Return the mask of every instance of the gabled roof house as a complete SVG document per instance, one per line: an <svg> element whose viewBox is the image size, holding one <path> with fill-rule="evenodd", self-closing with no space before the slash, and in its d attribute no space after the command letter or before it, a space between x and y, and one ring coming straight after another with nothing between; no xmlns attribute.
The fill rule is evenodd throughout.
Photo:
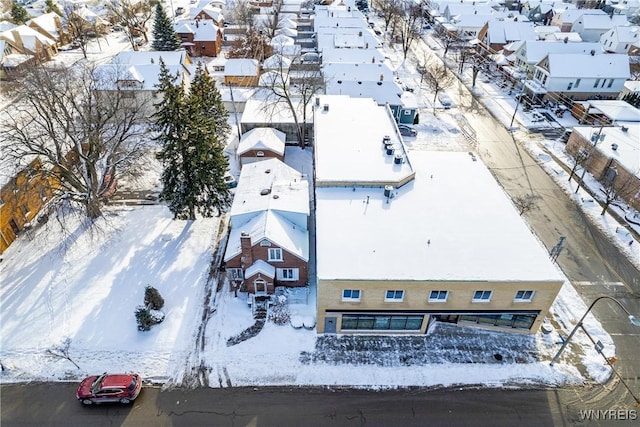
<svg viewBox="0 0 640 427"><path fill-rule="evenodd" d="M309 244L309 235L307 224L309 213L309 183L304 175L277 159L273 159L247 164L242 169L232 206L229 212L231 227L224 259L227 273L235 289L250 294L252 297L273 294L276 286L295 287L306 286L308 278Z"/></svg>

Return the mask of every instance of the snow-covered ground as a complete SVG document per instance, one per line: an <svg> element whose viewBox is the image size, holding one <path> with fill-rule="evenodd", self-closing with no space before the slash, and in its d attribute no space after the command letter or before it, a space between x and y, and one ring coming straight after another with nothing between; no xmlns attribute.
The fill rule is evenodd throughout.
<svg viewBox="0 0 640 427"><path fill-rule="evenodd" d="M212 387L252 385L348 385L362 387L445 386L466 384L496 386L558 385L603 380L609 376L609 369L583 333L577 333L560 362L551 368L548 363L562 343L558 330L526 336L439 325L430 335L406 337L324 337L311 330L268 322L258 336L229 347L226 343L254 323L244 298L236 296L209 274L218 240L224 236L221 218L199 219L193 222L172 220L169 210L160 205L145 206L110 206L96 228L88 229L76 218L67 222L64 229L54 216L44 225L25 233L3 254L0 266L0 382L77 380L85 375L98 372L137 371L147 379L168 384L192 384L196 378ZM405 141L410 150L467 149L455 112L435 116L427 109L420 112L419 137ZM587 308L568 282L555 302L548 322L565 335ZM166 320L147 332L138 332L133 311L142 303L145 285L155 286L165 299ZM305 299L297 298L289 305L295 318L315 315L314 288ZM591 315L584 326L603 343L608 357L615 352L611 339ZM310 150L287 149L287 162L310 171L311 165ZM512 111L499 103L516 104L506 98L494 98L488 107L510 119ZM611 217L599 217L599 209L593 221L600 221L619 240ZM542 147L555 150L556 143L549 141L529 147L534 152ZM640 244L631 245L620 239L623 246L637 257ZM154 174L147 180L148 190L158 183ZM205 329L202 323L204 310L211 313ZM557 174L551 161L537 156ZM575 198L587 208L591 203L582 201L582 195ZM481 86L485 90L494 90L491 85ZM214 292L206 304L208 290Z"/></svg>

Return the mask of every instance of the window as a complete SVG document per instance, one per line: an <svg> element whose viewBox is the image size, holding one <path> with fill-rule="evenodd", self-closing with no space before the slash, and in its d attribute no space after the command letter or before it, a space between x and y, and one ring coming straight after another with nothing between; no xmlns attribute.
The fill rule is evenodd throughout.
<svg viewBox="0 0 640 427"><path fill-rule="evenodd" d="M345 301L360 301L361 290L353 290L345 289L344 291L343 289L342 300Z"/></svg>
<svg viewBox="0 0 640 427"><path fill-rule="evenodd" d="M341 330L387 330L410 331L420 331L423 322L424 316L420 315L358 315L346 314L342 316Z"/></svg>
<svg viewBox="0 0 640 427"><path fill-rule="evenodd" d="M518 290L515 297L513 302L527 302L531 301L534 294L534 290Z"/></svg>
<svg viewBox="0 0 640 427"><path fill-rule="evenodd" d="M282 252L281 248L270 248L268 251L268 260L271 261L283 261Z"/></svg>
<svg viewBox="0 0 640 427"><path fill-rule="evenodd" d="M256 156L259 157L264 157L264 152L262 151L257 151Z"/></svg>
<svg viewBox="0 0 640 427"><path fill-rule="evenodd" d="M294 281L298 280L299 274L299 269L297 268L280 268L276 269L276 276L278 280L285 281Z"/></svg>
<svg viewBox="0 0 640 427"><path fill-rule="evenodd" d="M28 215L30 211L27 205L26 204L22 204L24 205L21 205L21 210L24 216L26 216Z"/></svg>
<svg viewBox="0 0 640 427"><path fill-rule="evenodd" d="M581 81L581 79L577 79L575 83L575 88L579 88L578 87Z"/></svg>
<svg viewBox="0 0 640 427"><path fill-rule="evenodd" d="M471 315L460 315L460 321L465 322L469 322L484 325L496 326L505 328L526 329L530 329L535 321L537 316L534 314L490 314L492 315L484 314L476 315L471 314Z"/></svg>
<svg viewBox="0 0 640 427"><path fill-rule="evenodd" d="M598 84L599 86L600 80L601 79L596 79L594 84L593 87L596 88L597 88Z"/></svg>
<svg viewBox="0 0 640 427"><path fill-rule="evenodd" d="M271 242L267 240L261 240L259 245L262 247L267 247L271 246Z"/></svg>
<svg viewBox="0 0 640 427"><path fill-rule="evenodd" d="M475 291L472 302L489 302L491 298L492 294L492 291L484 290L478 290L480 291Z"/></svg>
<svg viewBox="0 0 640 427"><path fill-rule="evenodd" d="M567 90L571 90L573 85L573 82L570 82L568 85Z"/></svg>
<svg viewBox="0 0 640 427"><path fill-rule="evenodd" d="M441 291L435 290L430 292L429 301L430 302L446 302L448 295L448 291Z"/></svg>
<svg viewBox="0 0 640 427"><path fill-rule="evenodd" d="M611 88L613 84L614 80L615 79L610 79L609 84L608 83L607 88Z"/></svg>
<svg viewBox="0 0 640 427"><path fill-rule="evenodd" d="M404 292L403 290L387 290L385 296L385 301L390 302L388 301L396 302L400 302L403 300Z"/></svg>
<svg viewBox="0 0 640 427"><path fill-rule="evenodd" d="M230 278L233 280L242 280L243 278L243 270L240 268L230 268L229 270L228 268Z"/></svg>

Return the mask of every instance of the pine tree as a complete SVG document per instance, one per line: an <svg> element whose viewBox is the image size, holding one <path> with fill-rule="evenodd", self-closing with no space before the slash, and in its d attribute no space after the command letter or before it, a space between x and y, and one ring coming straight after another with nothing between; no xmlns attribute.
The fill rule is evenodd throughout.
<svg viewBox="0 0 640 427"><path fill-rule="evenodd" d="M13 23L19 25L23 24L31 18L31 17L25 8L13 1L10 13L11 19Z"/></svg>
<svg viewBox="0 0 640 427"><path fill-rule="evenodd" d="M60 16L62 16L63 15L57 4L52 0L46 0L45 5L45 13L49 13L53 12Z"/></svg>
<svg viewBox="0 0 640 427"><path fill-rule="evenodd" d="M156 11L153 32L154 39L152 43L153 50L162 51L174 51L181 48L181 42L177 35L173 29L173 25L171 20L167 15L160 2L156 4Z"/></svg>
<svg viewBox="0 0 640 427"><path fill-rule="evenodd" d="M157 139L163 146L157 157L163 162L164 169L162 175L163 189L160 195L161 200L166 201L175 218L195 220L196 212L206 217L212 216L215 212L226 208L230 202L230 195L223 177L229 164L223 154L224 142L230 129L227 120L228 114L222 103L221 97L212 78L208 75L202 66L198 63L189 93L185 94L184 87L176 85L176 77L171 75L161 61L161 70L159 92L163 97L154 116L155 128L159 133Z"/></svg>

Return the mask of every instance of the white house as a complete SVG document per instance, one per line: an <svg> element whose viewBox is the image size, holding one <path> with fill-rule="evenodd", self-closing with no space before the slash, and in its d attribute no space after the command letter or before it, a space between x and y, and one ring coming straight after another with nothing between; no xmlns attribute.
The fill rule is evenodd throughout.
<svg viewBox="0 0 640 427"><path fill-rule="evenodd" d="M612 53L628 53L632 47L640 47L640 26L617 26L612 28L603 34L600 39L600 43L605 51Z"/></svg>
<svg viewBox="0 0 640 427"><path fill-rule="evenodd" d="M598 15L584 14L573 24L572 31L579 33L583 40L590 42L599 41L604 33L617 26L626 26L630 25L626 16L618 15L608 16L610 15Z"/></svg>
<svg viewBox="0 0 640 427"><path fill-rule="evenodd" d="M582 100L596 97L605 98L616 98L630 75L628 55L620 54L597 55L574 53L551 53L538 63L532 80L528 80L525 84L525 91L534 99L545 99L549 97L556 98L559 94L575 100Z"/></svg>

